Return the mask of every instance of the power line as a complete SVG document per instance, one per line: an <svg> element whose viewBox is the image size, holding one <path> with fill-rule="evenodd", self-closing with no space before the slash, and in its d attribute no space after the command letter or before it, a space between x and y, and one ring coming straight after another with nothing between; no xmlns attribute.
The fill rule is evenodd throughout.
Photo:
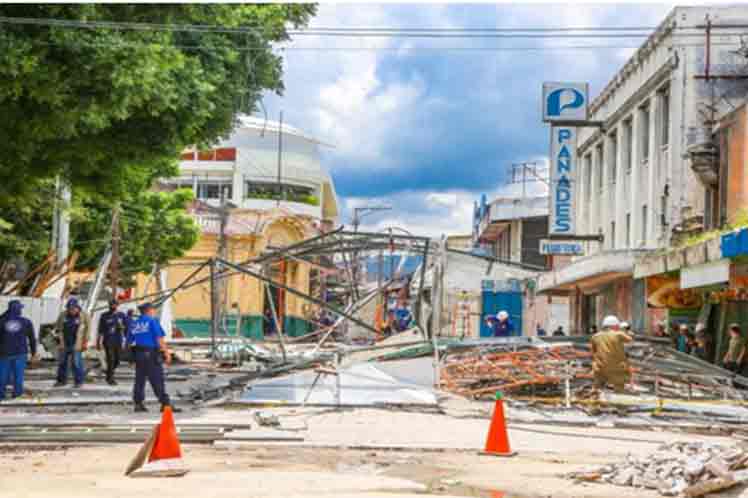
<svg viewBox="0 0 748 498"><path fill-rule="evenodd" d="M312 34L325 35L343 33L390 33L406 35L411 34L457 33L513 33L532 32L537 33L602 32L646 31L650 32L657 28L650 26L631 26L627 27L609 26L583 26L581 27L511 27L481 28L475 27L451 28L363 27L309 27L301 29L289 29L284 31L289 34ZM0 16L0 24L33 25L54 27L81 28L85 29L100 28L120 30L153 31L174 31L214 33L257 34L259 28L269 32L273 30L265 26L248 25L232 28L215 25L140 23L108 21L99 20L95 21L72 20L67 19L15 17Z"/></svg>
<svg viewBox="0 0 748 498"><path fill-rule="evenodd" d="M630 49L637 49L641 45L618 45L608 44L596 45L587 44L583 45L567 45L507 46L479 47L437 47L433 46L415 47L390 46L384 47L275 47L280 51L295 51L299 52L308 51L334 52L339 51L398 51L402 52L419 51L506 52L549 51L581 50ZM49 46L84 48L106 47L111 48L136 48L147 45L184 50L190 50L210 52L216 52L229 49L241 52L262 51L268 50L268 47L225 47L219 48L200 45L166 45L159 43L146 42L130 43L95 43L77 42L55 43L33 40L32 43Z"/></svg>

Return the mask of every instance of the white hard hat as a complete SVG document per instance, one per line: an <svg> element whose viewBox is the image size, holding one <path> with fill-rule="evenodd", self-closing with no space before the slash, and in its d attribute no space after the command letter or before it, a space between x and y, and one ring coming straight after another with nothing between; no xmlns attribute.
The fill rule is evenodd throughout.
<svg viewBox="0 0 748 498"><path fill-rule="evenodd" d="M620 325L619 319L616 316L612 315L608 315L603 319L602 323L602 327L604 328L608 328L615 327Z"/></svg>
<svg viewBox="0 0 748 498"><path fill-rule="evenodd" d="M624 321L625 322L621 322L620 327L626 329L626 328L630 328L630 324L629 323Z"/></svg>
<svg viewBox="0 0 748 498"><path fill-rule="evenodd" d="M503 320L504 320L508 319L508 315L509 316L507 312L502 310L497 314L498 319Z"/></svg>

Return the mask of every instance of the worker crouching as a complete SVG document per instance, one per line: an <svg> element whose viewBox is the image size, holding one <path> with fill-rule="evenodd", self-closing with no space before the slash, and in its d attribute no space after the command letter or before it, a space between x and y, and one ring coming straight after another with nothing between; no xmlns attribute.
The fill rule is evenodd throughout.
<svg viewBox="0 0 748 498"><path fill-rule="evenodd" d="M133 394L134 408L135 412L146 412L145 402L145 383L147 378L154 393L161 404L161 409L172 404L166 391L163 365L164 361L168 366L171 362L171 354L166 345L165 334L158 320L154 318L156 309L152 304L147 303L139 307L141 314L128 329L127 336L127 343L131 350L134 357L136 370ZM174 412L181 411L172 407Z"/></svg>
<svg viewBox="0 0 748 498"><path fill-rule="evenodd" d="M604 318L602 325L602 330L591 337L590 341L593 359L594 388L599 389L609 384L613 386L615 392L620 393L624 392L624 386L629 377L629 368L624 348L625 344L632 341L632 337L619 330L620 323L617 317L611 315Z"/></svg>

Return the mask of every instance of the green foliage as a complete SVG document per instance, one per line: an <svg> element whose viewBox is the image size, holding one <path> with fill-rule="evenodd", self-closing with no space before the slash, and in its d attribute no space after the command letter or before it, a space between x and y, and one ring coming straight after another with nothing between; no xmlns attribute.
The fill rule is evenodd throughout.
<svg viewBox="0 0 748 498"><path fill-rule="evenodd" d="M120 246L122 274L126 278L139 272L149 272L154 263L166 264L169 260L180 257L197 242L200 232L199 228L191 216L185 211L185 207L193 198L193 193L188 188L171 192L142 191L134 195L121 206L120 227L121 238ZM88 200L72 210L74 218L72 223L74 238L73 247L81 252L81 266L94 267L98 262L108 239L111 222L111 211L108 205ZM88 241L104 241L97 244Z"/></svg>
<svg viewBox="0 0 748 498"><path fill-rule="evenodd" d="M17 258L30 262L40 262L49 251L53 218L55 186L53 181L45 180L36 180L30 188L36 193L20 202L15 196L0 196L0 261L5 261Z"/></svg>
<svg viewBox="0 0 748 498"><path fill-rule="evenodd" d="M213 4L56 4L4 4L0 6L0 16L88 21L134 22L160 24L220 25L225 28L254 27L252 33L98 28L5 24L0 31L0 180L0 196L19 196L33 192L36 179L61 175L77 187L112 197L124 197L125 170L136 169L145 176L170 167L185 145L207 145L230 132L237 112L252 112L262 91L283 91L281 58L271 51L271 43L287 39L286 25L304 26L317 9L314 5L272 4L227 5Z"/></svg>
<svg viewBox="0 0 748 498"><path fill-rule="evenodd" d="M119 201L122 206L122 266L126 274L149 270L152 264L180 256L196 242L200 231L183 209L192 197L190 192L156 193L148 191L155 179L177 175L177 156L187 146L210 147L217 139L229 135L237 113L252 113L263 91L283 92L281 58L271 51L272 43L288 39L286 26L304 26L317 10L313 4L183 4L0 4L0 16L71 21L217 26L224 28L252 28L251 32L233 33L199 30L141 29L4 24L0 30L0 257L0 261L20 257L33 266L49 251L54 199L54 178L58 176L72 186L73 198L71 209L71 248L81 252L80 265L93 267L103 252L111 223L111 208Z"/></svg>

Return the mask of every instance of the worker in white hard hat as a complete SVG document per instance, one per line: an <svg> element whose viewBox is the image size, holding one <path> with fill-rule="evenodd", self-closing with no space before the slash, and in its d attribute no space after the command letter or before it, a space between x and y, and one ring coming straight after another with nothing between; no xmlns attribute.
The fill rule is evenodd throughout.
<svg viewBox="0 0 748 498"><path fill-rule="evenodd" d="M487 325L491 328L494 337L509 337L514 335L514 326L510 320L509 315L506 311L502 310L495 316L488 315L485 320Z"/></svg>
<svg viewBox="0 0 748 498"><path fill-rule="evenodd" d="M625 383L629 375L628 364L624 348L625 344L632 341L632 337L621 330L621 324L616 316L610 315L605 317L602 323L602 330L591 337L590 342L593 358L593 371L595 388L599 389L611 383L616 393L623 393Z"/></svg>

